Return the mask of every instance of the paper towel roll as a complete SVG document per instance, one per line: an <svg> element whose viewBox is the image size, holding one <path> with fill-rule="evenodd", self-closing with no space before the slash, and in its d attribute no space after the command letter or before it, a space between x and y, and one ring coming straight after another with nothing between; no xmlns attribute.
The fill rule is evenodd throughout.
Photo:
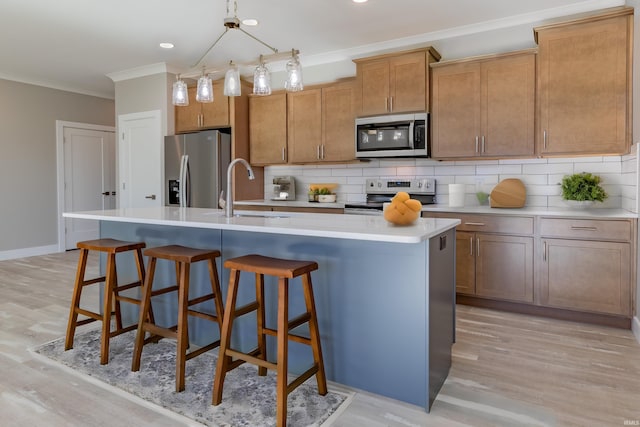
<svg viewBox="0 0 640 427"><path fill-rule="evenodd" d="M466 184L449 184L448 189L449 187L449 207L463 207L465 198L465 190Z"/></svg>

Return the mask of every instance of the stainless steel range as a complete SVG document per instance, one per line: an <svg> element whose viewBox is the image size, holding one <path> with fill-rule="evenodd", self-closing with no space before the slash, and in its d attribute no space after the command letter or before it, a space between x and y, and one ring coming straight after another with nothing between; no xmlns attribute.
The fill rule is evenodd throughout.
<svg viewBox="0 0 640 427"><path fill-rule="evenodd" d="M366 179L366 203L345 203L344 214L382 215L383 211L383 203L390 202L397 192L402 191L407 192L411 198L418 200L424 205L436 203L436 181L432 178L416 179L407 180L397 179Z"/></svg>

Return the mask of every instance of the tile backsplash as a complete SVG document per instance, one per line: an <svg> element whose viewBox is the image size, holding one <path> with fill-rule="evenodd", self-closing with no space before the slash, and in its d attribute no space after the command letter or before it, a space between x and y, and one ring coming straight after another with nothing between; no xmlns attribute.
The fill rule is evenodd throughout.
<svg viewBox="0 0 640 427"><path fill-rule="evenodd" d="M362 202L365 198L365 179L370 178L404 178L409 179L427 177L436 178L437 203L448 203L448 183L466 183L465 205L475 205L479 203L475 197L476 187L488 192L500 181L507 178L518 178L525 184L527 192L526 206L537 207L565 207L560 194L560 182L564 175L582 172L589 172L600 176L604 187L609 196L600 206L604 208L621 208L638 213L638 167L637 144L633 144L631 154L622 156L608 156L530 159L464 161L440 161L429 159L379 159L351 164L270 166L265 168L265 195L270 194L272 177L282 175L290 175L296 178L296 200L306 200L308 185L312 183L338 183L337 192L339 202Z"/></svg>

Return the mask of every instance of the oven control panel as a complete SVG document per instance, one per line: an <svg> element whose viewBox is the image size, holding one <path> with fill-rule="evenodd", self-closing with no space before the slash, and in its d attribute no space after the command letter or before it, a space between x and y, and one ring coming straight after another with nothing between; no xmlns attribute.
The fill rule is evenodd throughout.
<svg viewBox="0 0 640 427"><path fill-rule="evenodd" d="M366 194L381 194L392 193L394 194L399 191L404 191L413 194L424 194L435 195L436 185L435 179L431 178L423 178L419 179L412 179L408 180L404 179L366 179Z"/></svg>

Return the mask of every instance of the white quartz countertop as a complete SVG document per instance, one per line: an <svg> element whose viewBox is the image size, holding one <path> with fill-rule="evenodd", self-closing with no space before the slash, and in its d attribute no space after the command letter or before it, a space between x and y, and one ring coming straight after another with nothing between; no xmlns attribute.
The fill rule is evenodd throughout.
<svg viewBox="0 0 640 427"><path fill-rule="evenodd" d="M162 207L152 207L148 208L131 208L63 213L63 217L144 224L269 233L344 239L404 243L417 243L431 238L460 224L458 219L420 218L411 226L396 226L389 223L381 216L276 212L235 211L236 216L227 219L222 210L194 208Z"/></svg>
<svg viewBox="0 0 640 427"><path fill-rule="evenodd" d="M468 213L483 214L517 215L524 216L553 216L576 217L607 219L620 218L638 218L638 214L623 209L599 208L595 207L585 209L565 207L528 207L508 209L509 208L492 208L487 205L477 205L461 207L450 207L446 204L437 204L433 205L423 205L422 212L448 212L462 214ZM318 208L344 208L344 203L339 202L331 203L324 203L310 202L301 200L283 201L266 200L259 199L255 200L235 201L233 204L239 207L244 206L268 206Z"/></svg>
<svg viewBox="0 0 640 427"><path fill-rule="evenodd" d="M509 215L532 216L549 216L578 217L604 219L627 218L638 218L638 214L622 209L594 208L580 209L582 208L544 207L502 208L492 208L488 205L480 206L450 207L447 205L423 205L422 212L435 212L465 214L494 214Z"/></svg>

